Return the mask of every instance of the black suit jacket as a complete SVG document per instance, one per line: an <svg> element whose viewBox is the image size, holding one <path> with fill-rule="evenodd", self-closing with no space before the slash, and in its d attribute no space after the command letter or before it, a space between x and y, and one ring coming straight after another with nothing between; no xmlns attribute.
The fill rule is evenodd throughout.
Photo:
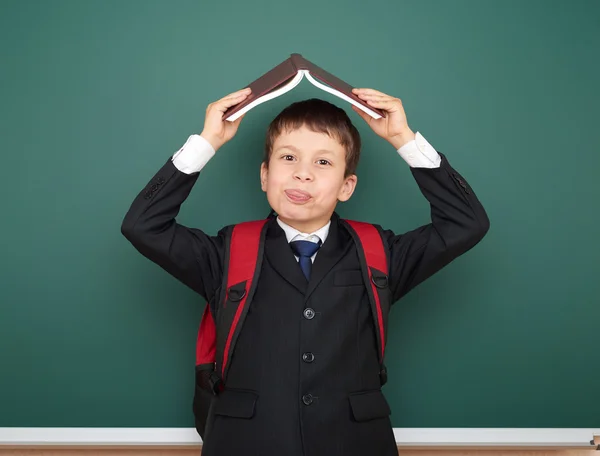
<svg viewBox="0 0 600 456"><path fill-rule="evenodd" d="M212 400L203 447L204 456L222 455L235 456L244 454L332 456L373 454L379 456L397 455L388 404L381 390L375 329L355 247L349 234L334 213L328 237L316 257L309 282L305 279L282 230L274 219L270 219L265 244L265 255L257 288L231 358L224 391ZM444 154L439 168L411 168L412 174L431 206L431 223L399 235L380 227L389 256L389 291L393 303L424 280L478 243L489 229L489 219L474 192L461 175L451 167ZM178 224L175 218L199 175L188 175L177 170L170 158L135 199L122 224L122 232L137 250L208 300L214 299L222 286L225 233L233 227L225 227L214 236Z"/></svg>

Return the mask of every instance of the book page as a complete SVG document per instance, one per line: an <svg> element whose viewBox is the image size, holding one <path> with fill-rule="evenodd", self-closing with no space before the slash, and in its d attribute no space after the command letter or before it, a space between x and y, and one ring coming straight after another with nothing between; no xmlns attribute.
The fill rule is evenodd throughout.
<svg viewBox="0 0 600 456"><path fill-rule="evenodd" d="M263 103L279 96L291 90L299 84L302 79L304 75L304 70L299 70L298 72L290 82L258 98L253 101L237 112L225 119L229 121L234 121L247 112L251 109Z"/></svg>

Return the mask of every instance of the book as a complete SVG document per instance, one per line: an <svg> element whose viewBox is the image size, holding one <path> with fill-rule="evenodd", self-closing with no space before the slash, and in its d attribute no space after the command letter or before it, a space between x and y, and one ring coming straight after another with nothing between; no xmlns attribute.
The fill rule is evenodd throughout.
<svg viewBox="0 0 600 456"><path fill-rule="evenodd" d="M288 58L248 85L251 89L251 94L241 102L229 108L224 112L223 117L228 121L234 121L253 108L265 102L282 95L288 92L298 85L304 77L315 86L348 102L377 119L385 116L385 112L371 106L352 92L353 86L345 82L306 59L300 54L294 53Z"/></svg>

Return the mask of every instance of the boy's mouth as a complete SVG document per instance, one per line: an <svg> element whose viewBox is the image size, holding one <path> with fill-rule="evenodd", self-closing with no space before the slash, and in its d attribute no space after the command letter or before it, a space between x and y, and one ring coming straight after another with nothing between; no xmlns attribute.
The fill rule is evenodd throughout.
<svg viewBox="0 0 600 456"><path fill-rule="evenodd" d="M295 203L296 203L300 204L305 203L309 200L310 200L311 196L309 193L301 190L293 189L289 189L284 191L288 199Z"/></svg>

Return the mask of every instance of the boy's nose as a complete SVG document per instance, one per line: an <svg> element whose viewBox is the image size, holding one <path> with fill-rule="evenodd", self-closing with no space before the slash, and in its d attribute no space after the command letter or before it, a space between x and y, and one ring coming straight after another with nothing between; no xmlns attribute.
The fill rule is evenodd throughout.
<svg viewBox="0 0 600 456"><path fill-rule="evenodd" d="M301 168L297 168L294 172L294 178L301 181L309 181L313 179L313 176L311 172L307 169L300 167Z"/></svg>

